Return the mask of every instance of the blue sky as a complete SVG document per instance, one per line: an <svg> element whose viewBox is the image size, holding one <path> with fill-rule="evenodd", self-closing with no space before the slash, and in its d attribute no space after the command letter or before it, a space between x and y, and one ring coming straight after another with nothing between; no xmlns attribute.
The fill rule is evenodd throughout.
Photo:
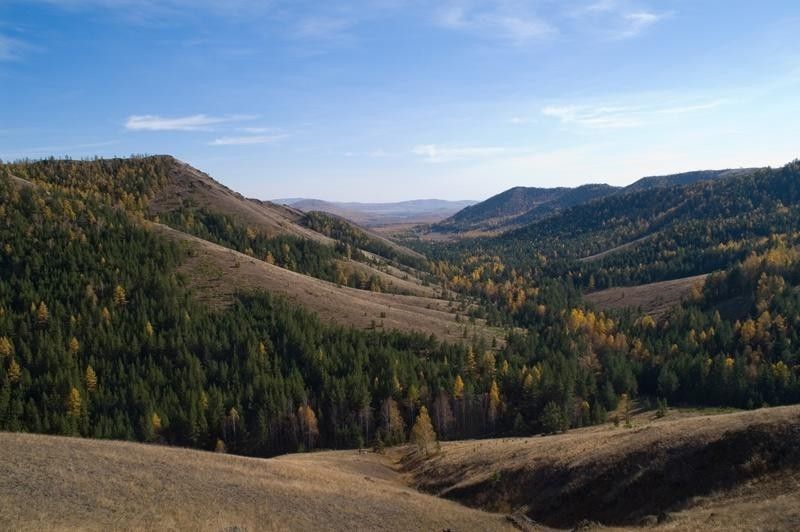
<svg viewBox="0 0 800 532"><path fill-rule="evenodd" d="M171 153L251 197L268 198L304 196L334 200L389 201L418 198L482 199L515 185L554 186L599 182L626 184L641 176L696 169L782 164L800 156L800 47L797 40L800 6L796 1L679 0L473 1L374 0L370 1L235 0L1 0L0 5L0 158Z"/></svg>

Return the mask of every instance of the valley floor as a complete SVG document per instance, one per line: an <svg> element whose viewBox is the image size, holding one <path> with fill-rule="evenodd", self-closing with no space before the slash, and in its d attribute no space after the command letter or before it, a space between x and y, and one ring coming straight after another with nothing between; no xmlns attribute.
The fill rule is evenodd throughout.
<svg viewBox="0 0 800 532"><path fill-rule="evenodd" d="M258 459L141 444L22 434L0 433L5 460L0 461L0 530L80 529L283 530L550 530L546 525L562 529L629 530L636 527L663 530L800 530L800 461L797 443L800 432L800 405L745 412L670 410L666 418L655 420L651 411L634 416L631 428L609 424L576 430L560 435L442 443L442 453L421 461L405 448L393 448L386 456L355 451L322 452ZM455 501L486 510L471 509Z"/></svg>

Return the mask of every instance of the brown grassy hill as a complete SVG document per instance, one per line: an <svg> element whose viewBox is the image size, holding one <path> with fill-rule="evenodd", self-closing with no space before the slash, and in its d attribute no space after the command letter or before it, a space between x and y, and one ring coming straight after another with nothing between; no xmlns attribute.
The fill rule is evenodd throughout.
<svg viewBox="0 0 800 532"><path fill-rule="evenodd" d="M678 304L689 295L695 286L703 287L707 274L683 278L635 286L615 287L587 294L584 297L602 310L613 310L626 308L639 309L644 313L654 316L659 316L672 307Z"/></svg>
<svg viewBox="0 0 800 532"><path fill-rule="evenodd" d="M299 224L303 216L302 212L288 207L261 201L248 199L216 181L206 174L181 161L173 160L169 175L169 182L155 196L149 204L150 213L156 215L178 209L184 204L188 204L230 216L267 233L272 236L284 234L307 238L320 242L333 244L332 240Z"/></svg>
<svg viewBox="0 0 800 532"><path fill-rule="evenodd" d="M456 321L456 310L449 308L449 302L424 295L403 295L373 292L345 287L300 274L269 264L246 255L158 224L153 224L154 229L169 237L187 244L192 250L192 255L181 267L182 272L187 275L198 299L213 306L223 306L231 302L234 294L240 290L261 289L284 296L316 313L324 320L365 329L371 328L373 323L386 330L417 331L435 335L441 339L460 342L465 324L471 337L473 332L488 338L495 337L502 346L503 330L487 327L481 319L474 325ZM405 283L399 287L424 293L424 289L409 281L394 278L394 283Z"/></svg>
<svg viewBox="0 0 800 532"><path fill-rule="evenodd" d="M348 451L295 455L266 460L130 443L32 435L0 433L4 457L0 464L0 530L340 530L349 532L363 530L513 530L504 516L485 513L415 491L403 484L401 476L392 470L381 456Z"/></svg>
<svg viewBox="0 0 800 532"><path fill-rule="evenodd" d="M423 490L481 508L507 512L514 511L537 522L558 527L571 527L585 520L624 527L644 523L672 530L798 530L800 523L800 405L717 415L682 415L673 411L658 421L650 412L634 418L633 429L608 424L552 436L444 443L442 454L426 461L405 460L415 483Z"/></svg>
<svg viewBox="0 0 800 532"><path fill-rule="evenodd" d="M305 214L299 210L270 202L247 198L223 185L201 171L173 158L167 157L171 164L168 183L160 189L149 204L149 214L160 215L188 205L231 217L239 222L264 232L271 236L286 235L308 239L332 246L337 242L332 238L303 225ZM429 296L433 295L432 290L422 288L419 279L406 279L409 275L391 267L391 261L372 253L363 252L374 264L351 264L349 269L362 272L368 277L376 275L382 279L384 285L398 287L397 292ZM425 259L422 255L380 235L352 224L354 228L397 253L415 259ZM350 223L343 219L343 223Z"/></svg>

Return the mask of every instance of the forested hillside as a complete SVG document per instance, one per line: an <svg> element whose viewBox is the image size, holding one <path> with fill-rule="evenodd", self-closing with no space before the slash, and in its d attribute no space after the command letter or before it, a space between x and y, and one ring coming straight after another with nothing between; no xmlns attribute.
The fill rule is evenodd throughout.
<svg viewBox="0 0 800 532"><path fill-rule="evenodd" d="M190 204L155 214L147 208L170 186L174 163L167 158L144 157L103 161L51 161L0 165L0 429L155 441L262 456L317 447L346 447L404 441L423 406L430 412L434 428L442 439L557 431L604 421L611 411L625 411L632 400L753 407L799 401L800 259L797 252L800 162L722 181L615 196L580 206L500 238L424 247L430 262L356 230L337 218L310 214L305 228L339 244L252 229L233 215ZM156 219L266 262L335 280L340 274L329 266L349 253L380 254L407 266L427 266L434 281L451 296L459 338L445 342L430 335L335 326L271 293L240 290L227 308L207 307L181 268L195 251L150 229ZM584 301L581 290L610 283L657 279L708 268L719 270L684 303L655 319L633 311L603 314ZM482 317L507 328L506 342L498 344L471 332ZM622 254L582 263L580 259L644 236L650 237ZM648 256L650 244L666 252Z"/></svg>
<svg viewBox="0 0 800 532"><path fill-rule="evenodd" d="M692 184L699 182L730 178L751 173L756 169L736 169L732 170L715 170L695 171L669 175L644 177L625 187L616 187L604 184L591 184L570 188L566 187L550 188L515 187L475 205L465 208L444 221L431 226L430 230L436 233L498 233L521 227L546 218L574 206L584 204L610 196Z"/></svg>
<svg viewBox="0 0 800 532"><path fill-rule="evenodd" d="M433 226L432 231L448 233L466 233L472 231L500 231L526 224L554 213L568 207L612 194L619 189L608 185L595 184L571 188L537 188L515 187L475 205L467 207L445 220Z"/></svg>
<svg viewBox="0 0 800 532"><path fill-rule="evenodd" d="M454 244L421 246L436 260L437 274L450 289L486 300L481 315L493 322L526 327L530 335L541 329L550 315L569 330L586 332L585 345L570 347L583 366L605 374L608 353L621 354L632 380L627 390L680 402L753 406L797 401L798 352L794 346L800 317L797 246L800 226L800 163L795 162L778 169L759 170L719 180L613 196L574 208L500 237L469 240ZM660 316L659 321L631 310L609 314L598 313L581 300L580 292L618 284L631 285L717 271L704 286L695 287L684 304Z"/></svg>
<svg viewBox="0 0 800 532"><path fill-rule="evenodd" d="M528 226L491 241L488 246L514 264L531 262L527 255L538 253L552 266L551 274L564 275L577 285L593 288L650 282L704 273L729 267L752 252L768 249L772 236L785 235L792 241L796 240L800 224L800 163L795 162L778 169L756 170L740 176L679 187L671 187L614 196L589 204L577 206L559 215ZM560 270L553 263L566 266ZM614 253L617 248L624 252Z"/></svg>

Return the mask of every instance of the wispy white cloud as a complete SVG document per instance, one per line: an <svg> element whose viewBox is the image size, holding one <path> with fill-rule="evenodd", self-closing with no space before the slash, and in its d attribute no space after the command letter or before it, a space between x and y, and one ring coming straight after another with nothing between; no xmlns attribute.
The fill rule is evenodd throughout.
<svg viewBox="0 0 800 532"><path fill-rule="evenodd" d="M628 39L639 35L646 29L667 17L669 14L659 14L646 11L638 11L636 12L628 13L623 16L623 23L620 29L612 34L612 37L618 39Z"/></svg>
<svg viewBox="0 0 800 532"><path fill-rule="evenodd" d="M239 131L251 134L256 134L275 133L279 131L275 128L267 127L240 127L235 129Z"/></svg>
<svg viewBox="0 0 800 532"><path fill-rule="evenodd" d="M478 146L458 147L433 144L416 145L411 151L415 155L422 157L426 162L433 163L439 163L452 162L470 159L486 158L500 155L512 151L508 148L488 146Z"/></svg>
<svg viewBox="0 0 800 532"><path fill-rule="evenodd" d="M288 136L284 134L277 134L275 135L263 135L241 136L230 137L228 136L215 139L209 143L209 145L216 146L250 145L274 143Z"/></svg>
<svg viewBox="0 0 800 532"><path fill-rule="evenodd" d="M126 129L137 131L207 131L213 129L213 126L221 124L238 122L255 119L257 117L250 115L237 115L217 117L203 114L198 114L194 115L181 117L164 117L157 115L133 115L128 118L125 124Z"/></svg>
<svg viewBox="0 0 800 532"><path fill-rule="evenodd" d="M551 105L543 107L541 112L544 116L557 119L563 124L572 125L593 129L629 128L642 126L655 121L664 116L692 113L715 108L728 102L724 99L713 99L698 102L680 103L669 105L629 105L609 104L593 105L585 104Z"/></svg>
<svg viewBox="0 0 800 532"><path fill-rule="evenodd" d="M449 29L468 32L482 38L493 40L498 39L520 44L549 37L557 33L557 29L534 12L526 4L517 2L461 2L453 3L438 11L435 20L439 26Z"/></svg>
<svg viewBox="0 0 800 532"><path fill-rule="evenodd" d="M673 12L656 12L646 8L640 3L629 0L596 0L568 11L568 15L579 22L577 30L582 30L606 40L623 40L633 38L642 34L648 29L659 22L672 16Z"/></svg>
<svg viewBox="0 0 800 532"><path fill-rule="evenodd" d="M583 105L551 105L543 108L541 112L545 116L557 119L566 124L573 124L590 128L614 128L635 127L641 125L641 118L638 111L634 108L624 107L594 107Z"/></svg>
<svg viewBox="0 0 800 532"><path fill-rule="evenodd" d="M590 13L607 12L612 11L618 9L620 4L619 0L597 0L577 10L577 13Z"/></svg>
<svg viewBox="0 0 800 532"><path fill-rule="evenodd" d="M0 61L15 61L20 60L25 52L33 50L33 47L29 44L19 39L0 34Z"/></svg>

